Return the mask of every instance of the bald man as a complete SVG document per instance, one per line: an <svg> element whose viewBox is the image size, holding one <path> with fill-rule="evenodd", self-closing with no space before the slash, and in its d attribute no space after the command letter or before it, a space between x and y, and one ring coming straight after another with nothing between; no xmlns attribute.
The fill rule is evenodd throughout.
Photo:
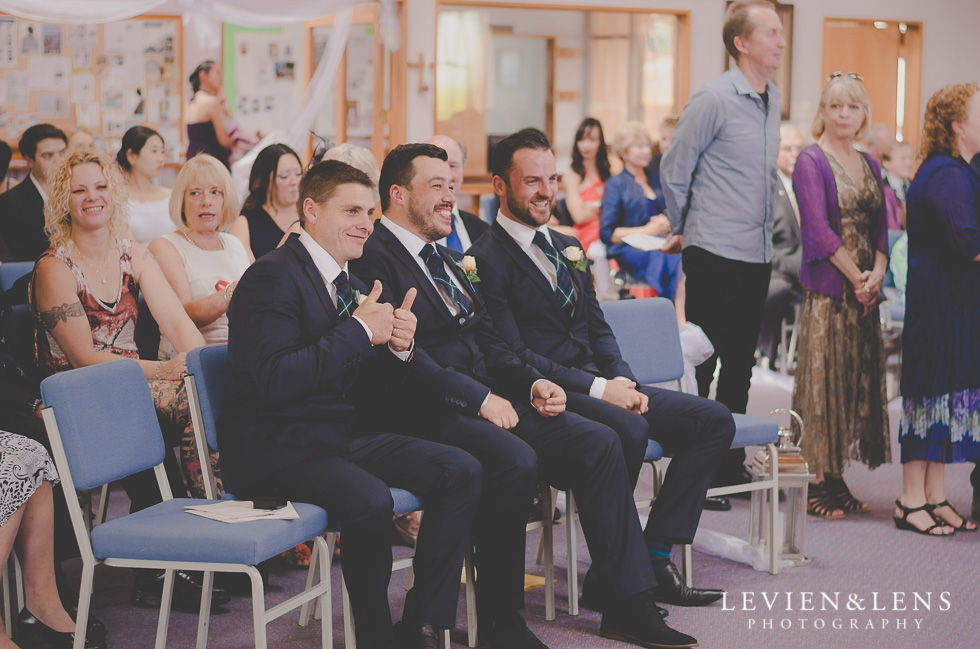
<svg viewBox="0 0 980 649"><path fill-rule="evenodd" d="M479 236L489 229L489 225L476 215L459 209L457 201L453 208L453 230L451 234L438 242L461 253L466 251ZM463 172L466 156L461 144L454 139L446 135L438 134L429 139L427 143L436 145L446 151L454 185L454 193L459 197L463 181Z"/></svg>

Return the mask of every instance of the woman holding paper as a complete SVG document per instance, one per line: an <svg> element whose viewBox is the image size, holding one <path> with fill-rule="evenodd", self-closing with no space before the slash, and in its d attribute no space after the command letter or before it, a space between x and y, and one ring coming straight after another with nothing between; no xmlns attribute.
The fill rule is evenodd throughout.
<svg viewBox="0 0 980 649"><path fill-rule="evenodd" d="M662 254L658 249L644 250L630 245L625 239L631 235L644 235L652 237L664 237L670 233L670 222L663 212L665 205L663 197L654 192L647 180L645 168L651 162L653 141L648 129L641 122L628 122L616 134L612 142L613 152L621 158L625 169L606 183L602 204L600 238L606 244L608 257L617 261L622 269L650 285L661 296L673 300L681 276L679 256Z"/></svg>

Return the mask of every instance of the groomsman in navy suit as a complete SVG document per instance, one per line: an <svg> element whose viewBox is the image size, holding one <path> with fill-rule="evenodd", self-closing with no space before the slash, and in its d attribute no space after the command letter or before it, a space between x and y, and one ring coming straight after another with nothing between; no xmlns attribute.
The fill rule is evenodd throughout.
<svg viewBox="0 0 980 649"><path fill-rule="evenodd" d="M601 311L581 243L546 227L556 198L557 178L555 159L546 136L536 129L525 129L496 144L493 161L493 188L502 203L494 225L469 249L481 271L480 291L493 317L494 328L522 360L553 379L566 390L568 410L608 426L619 433L631 486L637 481L649 437L659 442L672 459L662 488L655 500L644 532L657 583L653 596L659 602L685 606L703 606L722 598L721 589L689 589L670 558L671 545L692 543L712 476L731 443L735 428L728 408L717 402L675 391L638 385L629 365L621 357L617 342ZM595 579L587 572L584 595L596 595Z"/></svg>
<svg viewBox="0 0 980 649"><path fill-rule="evenodd" d="M469 258L436 243L451 232L454 185L445 150L427 143L397 146L384 160L379 186L384 214L364 248L364 255L351 265L357 274L368 281L380 280L392 299L414 288L419 293L412 309L418 321L415 340L419 348L473 393L463 403L443 405L464 415L446 423L427 390L403 391L406 410L427 429L437 431L436 441L461 447L482 461L487 474L486 450L494 446L480 437L518 439L534 450L542 480L559 488L574 488L597 579L610 594L599 631L603 636L651 647L691 647L697 640L668 627L648 594L655 581L636 512L619 436L609 427L565 411L565 392L535 369L522 362L497 334L479 292L479 270ZM495 520L478 513L476 523L477 597L482 641L495 649L531 649L545 646L530 633L517 611L523 606L523 550L513 549L510 562L495 560L499 574L489 573L480 563L493 548L481 543L479 528L490 525L523 525L523 521ZM488 578L499 584L487 592Z"/></svg>
<svg viewBox="0 0 980 649"><path fill-rule="evenodd" d="M453 213L452 232L445 238L438 242L458 252L465 252L490 226L475 214L460 209L458 204L454 204ZM464 175L464 170L466 155L462 145L456 140L446 135L438 134L429 139L428 143L433 144L445 150L453 179L455 192L461 191Z"/></svg>
<svg viewBox="0 0 980 649"><path fill-rule="evenodd" d="M300 181L299 202L302 231L252 265L243 275L229 307L228 382L218 429L225 485L244 498L268 497L314 503L327 509L332 524L344 530L343 570L350 595L359 645L379 649L437 649L439 628L455 627L462 560L481 489L482 470L477 460L457 448L365 427L359 413L389 408L388 398L368 375L372 373L402 377L406 383L436 385L435 391L453 390L452 383L440 382L442 369L414 350L415 318L411 311L415 291L407 291L399 308L380 302L381 285L375 282L371 291L349 272L348 262L357 257L373 229L373 182L362 172L333 159L315 165ZM414 558L415 582L406 597L402 621L393 629L387 591L391 573L392 498L388 487L407 489L423 498L425 511ZM412 421L401 415L401 429L408 430Z"/></svg>

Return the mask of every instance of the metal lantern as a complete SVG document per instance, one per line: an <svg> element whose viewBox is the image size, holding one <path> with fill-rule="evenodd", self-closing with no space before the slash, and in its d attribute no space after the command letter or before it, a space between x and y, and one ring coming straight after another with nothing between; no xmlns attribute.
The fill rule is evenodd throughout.
<svg viewBox="0 0 980 649"><path fill-rule="evenodd" d="M778 450L779 489L785 494L786 499L777 515L777 539L779 539L778 529L782 529L781 559L792 561L796 565L809 565L810 561L805 552L808 486L810 481L815 478L801 454L799 446L804 434L802 418L792 409L779 408L770 412L768 417L781 413L787 413L790 417L790 427L785 428L780 424ZM771 490L757 490L752 492L750 510L750 540L755 545L763 544L768 536L769 519ZM769 452L763 447L746 466L755 481L768 479L771 470ZM799 435L794 434L792 423L794 418L798 425Z"/></svg>

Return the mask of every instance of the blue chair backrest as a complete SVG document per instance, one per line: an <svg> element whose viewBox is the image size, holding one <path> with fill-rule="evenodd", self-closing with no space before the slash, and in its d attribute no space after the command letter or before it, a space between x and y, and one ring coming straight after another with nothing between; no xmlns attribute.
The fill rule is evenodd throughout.
<svg viewBox="0 0 980 649"><path fill-rule="evenodd" d="M31 262L7 262L0 265L0 290L6 291L10 289L16 280L32 272L34 264Z"/></svg>
<svg viewBox="0 0 980 649"><path fill-rule="evenodd" d="M45 406L53 408L73 481L78 491L94 488L160 464L164 460L166 449L146 377L140 365L132 359L122 359L55 374L41 382L41 394Z"/></svg>
<svg viewBox="0 0 980 649"><path fill-rule="evenodd" d="M605 301L600 303L605 318L616 337L623 358L630 366L635 376L641 384L669 382L681 379L684 372L684 361L673 303L665 298L646 298L633 300Z"/></svg>
<svg viewBox="0 0 980 649"><path fill-rule="evenodd" d="M187 369L189 374L194 376L207 443L211 450L218 450L216 422L221 413L221 409L227 378L227 344L216 344L193 349L187 355Z"/></svg>

